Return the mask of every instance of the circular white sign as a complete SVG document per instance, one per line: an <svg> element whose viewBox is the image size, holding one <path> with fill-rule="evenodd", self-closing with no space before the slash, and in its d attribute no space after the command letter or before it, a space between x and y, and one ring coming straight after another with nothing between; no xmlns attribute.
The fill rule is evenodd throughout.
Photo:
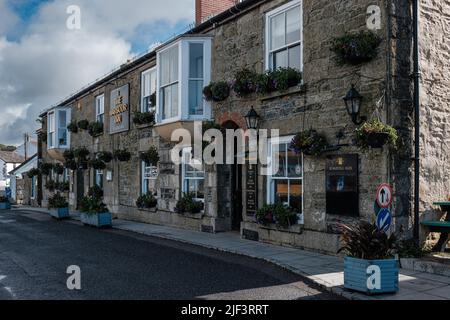
<svg viewBox="0 0 450 320"><path fill-rule="evenodd" d="M377 204L378 204L380 208L387 208L392 204L393 196L393 191L391 186L387 184L383 184L378 187L377 194Z"/></svg>

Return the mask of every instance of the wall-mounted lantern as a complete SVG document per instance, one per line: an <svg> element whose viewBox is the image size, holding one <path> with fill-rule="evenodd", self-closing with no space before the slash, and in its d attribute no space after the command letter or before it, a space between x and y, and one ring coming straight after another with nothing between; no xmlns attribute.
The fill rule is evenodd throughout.
<svg viewBox="0 0 450 320"><path fill-rule="evenodd" d="M360 110L363 98L355 88L355 87L352 83L352 87L344 98L343 98L345 103L348 114L350 115L354 124L359 125L368 119L365 117L359 117Z"/></svg>
<svg viewBox="0 0 450 320"><path fill-rule="evenodd" d="M260 117L254 109L253 105L250 110L245 117L246 122L248 130L249 129L253 129L257 130L259 126L259 121Z"/></svg>

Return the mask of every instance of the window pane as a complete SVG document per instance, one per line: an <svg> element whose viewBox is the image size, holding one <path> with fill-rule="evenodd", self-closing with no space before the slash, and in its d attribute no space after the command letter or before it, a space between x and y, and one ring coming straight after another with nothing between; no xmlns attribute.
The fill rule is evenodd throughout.
<svg viewBox="0 0 450 320"><path fill-rule="evenodd" d="M275 193L274 202L277 203L281 203L287 205L289 204L288 197L289 191L289 187L288 180L274 180Z"/></svg>
<svg viewBox="0 0 450 320"><path fill-rule="evenodd" d="M58 144L62 146L68 145L67 144L67 129L59 129L58 132Z"/></svg>
<svg viewBox="0 0 450 320"><path fill-rule="evenodd" d="M285 45L285 14L283 13L271 18L271 28L270 26L271 34L271 50L274 50L281 47Z"/></svg>
<svg viewBox="0 0 450 320"><path fill-rule="evenodd" d="M196 79L203 78L203 44L199 43L191 43L189 46L190 67L189 72L189 76L191 79L194 78Z"/></svg>
<svg viewBox="0 0 450 320"><path fill-rule="evenodd" d="M293 151L289 150L288 153L288 177L299 178L303 177L302 176L302 159L300 154L298 155Z"/></svg>
<svg viewBox="0 0 450 320"><path fill-rule="evenodd" d="M201 80L190 80L189 83L189 114L192 115L203 115L203 81Z"/></svg>
<svg viewBox="0 0 450 320"><path fill-rule="evenodd" d="M193 193L195 198L198 199L204 199L204 180L202 179L185 179L185 188L184 192L189 193Z"/></svg>
<svg viewBox="0 0 450 320"><path fill-rule="evenodd" d="M176 85L172 85L171 96L171 117L175 117L178 116L178 84L174 84Z"/></svg>
<svg viewBox="0 0 450 320"><path fill-rule="evenodd" d="M178 46L176 46L170 49L169 49L161 54L161 83L163 86L173 82L178 81Z"/></svg>
<svg viewBox="0 0 450 320"><path fill-rule="evenodd" d="M290 44L300 40L300 8L299 6L297 7L289 10L286 14L286 44Z"/></svg>
<svg viewBox="0 0 450 320"><path fill-rule="evenodd" d="M288 67L288 63L287 50L283 50L272 54L274 55L273 56L273 62L272 64L273 68L271 69L275 70L279 68Z"/></svg>
<svg viewBox="0 0 450 320"><path fill-rule="evenodd" d="M162 107L163 115L163 119L167 119L178 116L178 84L175 84L162 89L162 101L163 105Z"/></svg>
<svg viewBox="0 0 450 320"><path fill-rule="evenodd" d="M59 128L65 128L67 126L66 111L59 111Z"/></svg>
<svg viewBox="0 0 450 320"><path fill-rule="evenodd" d="M303 194L302 187L302 180L290 180L290 199L289 204L291 208L295 209L295 211L299 214L303 213L302 212L302 192Z"/></svg>
<svg viewBox="0 0 450 320"><path fill-rule="evenodd" d="M289 48L289 67L294 68L298 70L301 70L301 46L299 45L294 47Z"/></svg>
<svg viewBox="0 0 450 320"><path fill-rule="evenodd" d="M281 144L279 145L279 149L276 153L275 151L273 156L278 158L278 170L277 172L275 167L274 169L273 176L278 177L286 177L286 144Z"/></svg>

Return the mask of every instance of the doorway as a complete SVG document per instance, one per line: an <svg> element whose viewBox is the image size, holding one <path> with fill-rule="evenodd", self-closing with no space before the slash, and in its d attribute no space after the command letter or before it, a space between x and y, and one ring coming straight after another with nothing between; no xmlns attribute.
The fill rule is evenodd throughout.
<svg viewBox="0 0 450 320"><path fill-rule="evenodd" d="M234 231L240 231L241 225L242 220L243 222L243 210L242 199L243 201L242 192L242 173L243 165L237 163L237 159L238 155L237 144L237 140L235 137L234 146L234 163L230 165L231 180L230 178L231 188L230 187L231 194L229 198L231 201L231 229ZM227 121L222 125L224 129L229 129L236 130L240 128L235 122L231 121Z"/></svg>
<svg viewBox="0 0 450 320"><path fill-rule="evenodd" d="M76 184L77 204L77 210L80 209L80 204L85 192L84 187L84 172L82 169L78 169L76 172Z"/></svg>

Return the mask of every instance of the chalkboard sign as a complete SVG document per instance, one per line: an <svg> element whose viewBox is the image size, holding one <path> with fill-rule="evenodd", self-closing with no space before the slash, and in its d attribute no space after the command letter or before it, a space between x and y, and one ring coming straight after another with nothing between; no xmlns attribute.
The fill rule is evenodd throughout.
<svg viewBox="0 0 450 320"><path fill-rule="evenodd" d="M246 177L246 212L248 216L255 216L257 209L257 165L249 164L245 167L247 168Z"/></svg>
<svg viewBox="0 0 450 320"><path fill-rule="evenodd" d="M326 171L326 210L327 214L351 216L359 216L359 199L358 180L359 162L358 155L332 155L327 156Z"/></svg>

